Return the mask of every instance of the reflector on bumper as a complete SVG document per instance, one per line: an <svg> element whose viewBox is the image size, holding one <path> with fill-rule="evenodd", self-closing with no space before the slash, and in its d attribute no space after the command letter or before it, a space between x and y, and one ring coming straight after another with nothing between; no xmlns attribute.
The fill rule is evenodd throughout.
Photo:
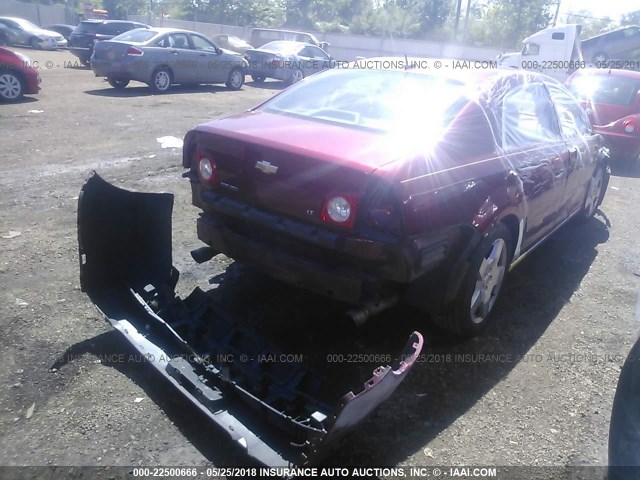
<svg viewBox="0 0 640 480"><path fill-rule="evenodd" d="M195 289L184 301L176 297L174 290L178 275L172 266L171 247L171 225L172 195L129 192L115 187L94 174L83 187L79 198L78 223L81 286L108 321L181 393L218 425L253 458L266 465L275 466L303 465L316 462L352 429L393 393L412 367L423 346L422 336L417 331L412 334L397 364L377 367L358 393L348 392L333 406L319 399L324 387L319 378L303 364L289 362L267 363L259 361L260 356L280 356L278 348L232 318L213 303L205 292Z"/></svg>

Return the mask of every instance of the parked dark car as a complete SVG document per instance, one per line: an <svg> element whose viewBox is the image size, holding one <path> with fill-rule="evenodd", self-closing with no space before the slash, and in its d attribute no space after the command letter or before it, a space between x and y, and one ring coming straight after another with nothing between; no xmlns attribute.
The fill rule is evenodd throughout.
<svg viewBox="0 0 640 480"><path fill-rule="evenodd" d="M567 81L568 87L581 102L588 113L594 126L594 131L602 135L613 159L634 163L640 169L640 72L626 70L606 69L599 69L581 69L575 72Z"/></svg>
<svg viewBox="0 0 640 480"><path fill-rule="evenodd" d="M275 41L267 44L258 49L253 49L245 51L245 57L248 63L248 67L246 73L250 74L255 82L262 83L267 78L282 80L289 84L295 83L314 73L334 67L335 61L319 47L299 42L283 41Z"/></svg>
<svg viewBox="0 0 640 480"><path fill-rule="evenodd" d="M319 41L313 34L298 31L278 29L260 28L254 28L250 35L249 44L255 48L259 48L268 43L276 41L292 41L302 43L306 43L317 46L327 51L329 46L328 42Z"/></svg>
<svg viewBox="0 0 640 480"><path fill-rule="evenodd" d="M56 32L60 34L68 41L72 32L76 27L72 25L60 24L53 24L42 27L47 30Z"/></svg>
<svg viewBox="0 0 640 480"><path fill-rule="evenodd" d="M22 98L24 94L37 94L40 89L40 78L37 70L33 67L30 58L21 53L12 51L6 48L0 47L0 101L16 101Z"/></svg>
<svg viewBox="0 0 640 480"><path fill-rule="evenodd" d="M587 115L562 84L544 75L521 71L447 72L335 69L314 76L286 90L249 112L200 125L186 134L182 161L191 183L193 204L203 210L198 220L198 237L215 252L257 266L276 278L356 306L351 315L361 322L368 314L402 300L432 313L432 318L443 327L464 336L476 334L486 326L508 270L572 217L590 218L601 204L608 181L608 167L600 149L601 137L594 134Z"/></svg>
<svg viewBox="0 0 640 480"><path fill-rule="evenodd" d="M90 59L96 42L103 40L108 40L129 30L141 28L150 28L146 25L141 23L127 21L113 20L86 20L79 23L70 36L69 41L69 50L85 64L89 64Z"/></svg>
<svg viewBox="0 0 640 480"><path fill-rule="evenodd" d="M630 56L630 52L637 51L640 49L640 26L628 26L619 29L604 33L582 41L581 46L584 59L589 62L593 62L598 67L608 60L612 59L633 60L637 58Z"/></svg>
<svg viewBox="0 0 640 480"><path fill-rule="evenodd" d="M134 29L110 40L97 43L91 61L92 68L96 76L106 77L111 86L115 88L125 88L131 80L147 83L151 89L157 93L165 93L174 84L204 84L225 83L229 89L236 90L240 89L244 82L246 62L240 54L221 49L205 36L192 31L166 28Z"/></svg>

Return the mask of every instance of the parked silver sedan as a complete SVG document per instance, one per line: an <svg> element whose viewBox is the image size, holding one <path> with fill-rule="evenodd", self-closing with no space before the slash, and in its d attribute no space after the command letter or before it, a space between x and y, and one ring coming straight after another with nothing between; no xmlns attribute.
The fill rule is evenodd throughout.
<svg viewBox="0 0 640 480"><path fill-rule="evenodd" d="M110 85L116 88L125 88L131 80L147 83L154 92L161 93L168 91L173 84L204 84L225 83L229 89L236 90L241 88L244 82L244 73L246 62L241 55L221 48L205 36L192 31L168 28L133 29L109 40L96 43L91 60L91 66L96 76L106 77Z"/></svg>
<svg viewBox="0 0 640 480"><path fill-rule="evenodd" d="M23 45L30 46L34 49L45 49L54 50L58 48L67 48L67 41L60 33L43 29L29 21L21 18L11 17L0 17L0 24L4 25L7 37L6 43L14 45Z"/></svg>

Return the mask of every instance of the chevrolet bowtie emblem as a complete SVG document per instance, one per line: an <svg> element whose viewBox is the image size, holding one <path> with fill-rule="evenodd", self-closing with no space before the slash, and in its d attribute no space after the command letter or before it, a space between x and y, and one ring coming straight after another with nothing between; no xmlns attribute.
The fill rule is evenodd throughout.
<svg viewBox="0 0 640 480"><path fill-rule="evenodd" d="M257 161L254 167L266 174L274 174L278 171L278 166L274 165L267 161Z"/></svg>

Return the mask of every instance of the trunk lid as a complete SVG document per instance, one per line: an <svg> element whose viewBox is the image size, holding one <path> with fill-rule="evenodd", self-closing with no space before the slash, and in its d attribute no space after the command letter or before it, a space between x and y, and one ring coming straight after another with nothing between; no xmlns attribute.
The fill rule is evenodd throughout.
<svg viewBox="0 0 640 480"><path fill-rule="evenodd" d="M322 122L263 112L248 112L238 116L201 125L187 135L185 143L185 167L189 167L197 145L198 149L215 160L220 183L218 190L247 204L307 220L320 222L320 214L324 200L329 196L338 194L362 197L376 168L394 160L397 155L384 134Z"/></svg>
<svg viewBox="0 0 640 480"><path fill-rule="evenodd" d="M95 44L94 49L94 54L96 59L105 60L114 60L120 58L125 57L129 48L132 44L113 41L100 41Z"/></svg>

